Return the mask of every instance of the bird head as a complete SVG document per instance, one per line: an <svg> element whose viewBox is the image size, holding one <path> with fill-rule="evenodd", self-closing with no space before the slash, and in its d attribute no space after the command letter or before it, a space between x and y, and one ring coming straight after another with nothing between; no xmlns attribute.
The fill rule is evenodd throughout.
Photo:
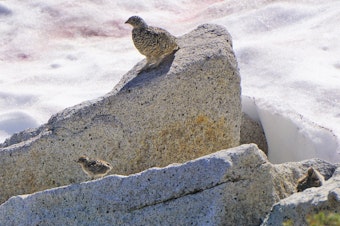
<svg viewBox="0 0 340 226"><path fill-rule="evenodd" d="M124 23L132 25L135 28L140 28L147 27L147 25L143 19L141 17L137 16L132 16Z"/></svg>
<svg viewBox="0 0 340 226"><path fill-rule="evenodd" d="M75 162L80 163L85 163L89 161L89 158L86 156L83 156L79 157L79 159Z"/></svg>

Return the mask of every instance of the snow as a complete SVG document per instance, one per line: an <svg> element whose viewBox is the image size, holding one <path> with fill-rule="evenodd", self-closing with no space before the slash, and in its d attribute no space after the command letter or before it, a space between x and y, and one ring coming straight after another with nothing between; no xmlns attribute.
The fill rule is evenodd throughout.
<svg viewBox="0 0 340 226"><path fill-rule="evenodd" d="M0 2L0 143L14 133L46 123L52 114L84 101L97 98L109 92L119 80L132 66L143 58L134 48L130 36L131 28L123 23L130 15L140 15L150 24L164 28L178 36L188 32L203 23L215 23L225 26L232 35L235 53L238 59L242 80L243 110L263 125L269 143L269 157L272 162L296 161L313 157L317 157L334 162L340 162L340 25L340 1L330 0L277 1L273 0L206 0L202 1L186 0L161 1L157 0L111 1L107 0L59 1L46 0L28 1L11 0Z"/></svg>
<svg viewBox="0 0 340 226"><path fill-rule="evenodd" d="M309 120L302 115L287 109L286 109L278 103L270 103L271 101L260 99L255 99L244 95L242 99L243 108L243 112L247 113L252 119L261 123L267 138L268 146L270 150L268 156L272 163L279 163L291 161L298 161L313 158L319 158L334 162L339 162L339 146L338 139L333 132L326 128L320 126Z"/></svg>

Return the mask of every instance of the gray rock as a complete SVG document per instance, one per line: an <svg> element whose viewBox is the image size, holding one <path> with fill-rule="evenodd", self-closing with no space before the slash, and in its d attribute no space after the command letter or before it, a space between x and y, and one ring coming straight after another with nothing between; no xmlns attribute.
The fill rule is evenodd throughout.
<svg viewBox="0 0 340 226"><path fill-rule="evenodd" d="M137 174L126 176L111 175L101 179L38 192L34 194L17 196L11 198L0 206L0 221L5 225L35 225L39 224L46 225L52 224L57 225L260 225L274 203L294 193L297 179L301 176L310 164L321 171L322 167L326 173L334 170L335 166L317 159L300 163L289 163L274 165L268 162L266 155L253 144L251 144L217 152L182 164L173 164L163 168L152 168Z"/></svg>
<svg viewBox="0 0 340 226"><path fill-rule="evenodd" d="M258 146L262 151L268 155L268 147L266 137L263 129L261 124L258 122L254 120L245 113L242 113L241 127L240 132L240 144L245 144L254 143L258 145Z"/></svg>
<svg viewBox="0 0 340 226"><path fill-rule="evenodd" d="M179 165L171 165L165 168L153 168L143 172L126 177L120 176L109 176L99 180L48 190L30 195L13 197L0 206L0 223L19 225L25 223L31 225L52 223L58 225L81 225L90 224L102 225L106 224L115 225L211 225L232 225L236 223L242 224L246 222L253 222L253 226L258 224L260 216L264 214L264 206L269 209L273 200L271 181L267 179L269 166L263 152L259 151L255 145L245 145L226 151L222 151ZM267 171L263 176L255 176Z"/></svg>
<svg viewBox="0 0 340 226"><path fill-rule="evenodd" d="M179 38L180 50L173 56L169 56L158 68L147 71L137 72L145 63L145 59L128 72L110 93L96 100L86 102L58 113L51 118L48 123L35 130L17 134L0 146L0 160L2 169L0 173L0 203L14 195L25 194L72 183L84 181L87 177L73 160L84 154L94 158L99 158L109 162L114 166L111 173L126 175L142 171L155 166L162 167L175 162L184 162L215 151L239 145L241 118L240 78L230 36L226 29L217 25L202 25L193 31Z"/></svg>
<svg viewBox="0 0 340 226"><path fill-rule="evenodd" d="M282 225L283 222L290 220L295 225L307 225L306 218L308 215L312 215L322 211L328 212L329 211L339 213L340 211L340 168L337 168L333 176L320 187L306 189L305 191L294 194L283 200L275 204L262 225L264 226L275 225ZM332 169L327 169L323 168L327 173ZM330 176L327 174L326 178ZM321 173L322 169L319 170Z"/></svg>

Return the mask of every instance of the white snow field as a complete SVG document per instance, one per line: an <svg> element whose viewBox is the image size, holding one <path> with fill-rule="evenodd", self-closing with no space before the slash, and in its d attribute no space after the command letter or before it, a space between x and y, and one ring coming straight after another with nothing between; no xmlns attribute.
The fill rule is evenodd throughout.
<svg viewBox="0 0 340 226"><path fill-rule="evenodd" d="M317 157L333 162L340 162L340 0L303 0L299 1L251 0L206 0L202 1L186 0L159 1L155 0L112 1L108 0L59 1L47 0L26 1L12 0L0 0L0 143L14 133L46 123L52 114L86 100L97 98L109 92L119 80L132 66L143 58L134 47L130 37L131 27L123 23L132 15L140 15L151 25L165 28L176 36L186 33L203 23L215 23L225 26L233 37L234 49L238 59L242 80L243 110L263 125L269 145L269 157L272 162L296 161L313 157Z"/></svg>

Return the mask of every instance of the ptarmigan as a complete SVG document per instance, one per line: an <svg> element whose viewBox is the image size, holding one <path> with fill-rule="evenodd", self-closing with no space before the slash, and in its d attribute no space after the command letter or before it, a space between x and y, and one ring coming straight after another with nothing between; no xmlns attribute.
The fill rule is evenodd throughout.
<svg viewBox="0 0 340 226"><path fill-rule="evenodd" d="M81 164L81 166L83 170L91 179L98 178L105 176L112 168L112 167L109 163L102 160L91 160L86 156L81 156L76 162Z"/></svg>
<svg viewBox="0 0 340 226"><path fill-rule="evenodd" d="M129 24L133 26L132 34L132 38L135 46L140 53L146 56L147 63L143 69L157 67L162 61L165 57L169 55L175 51L179 49L179 47L176 41L176 37L172 35L164 29L156 27L148 26L142 18L138 16L131 16L125 23Z"/></svg>
<svg viewBox="0 0 340 226"><path fill-rule="evenodd" d="M297 189L298 192L304 191L305 189L313 187L319 187L323 185L325 181L324 176L321 175L317 170L312 167L311 167L307 170L307 174L302 177L298 180Z"/></svg>

